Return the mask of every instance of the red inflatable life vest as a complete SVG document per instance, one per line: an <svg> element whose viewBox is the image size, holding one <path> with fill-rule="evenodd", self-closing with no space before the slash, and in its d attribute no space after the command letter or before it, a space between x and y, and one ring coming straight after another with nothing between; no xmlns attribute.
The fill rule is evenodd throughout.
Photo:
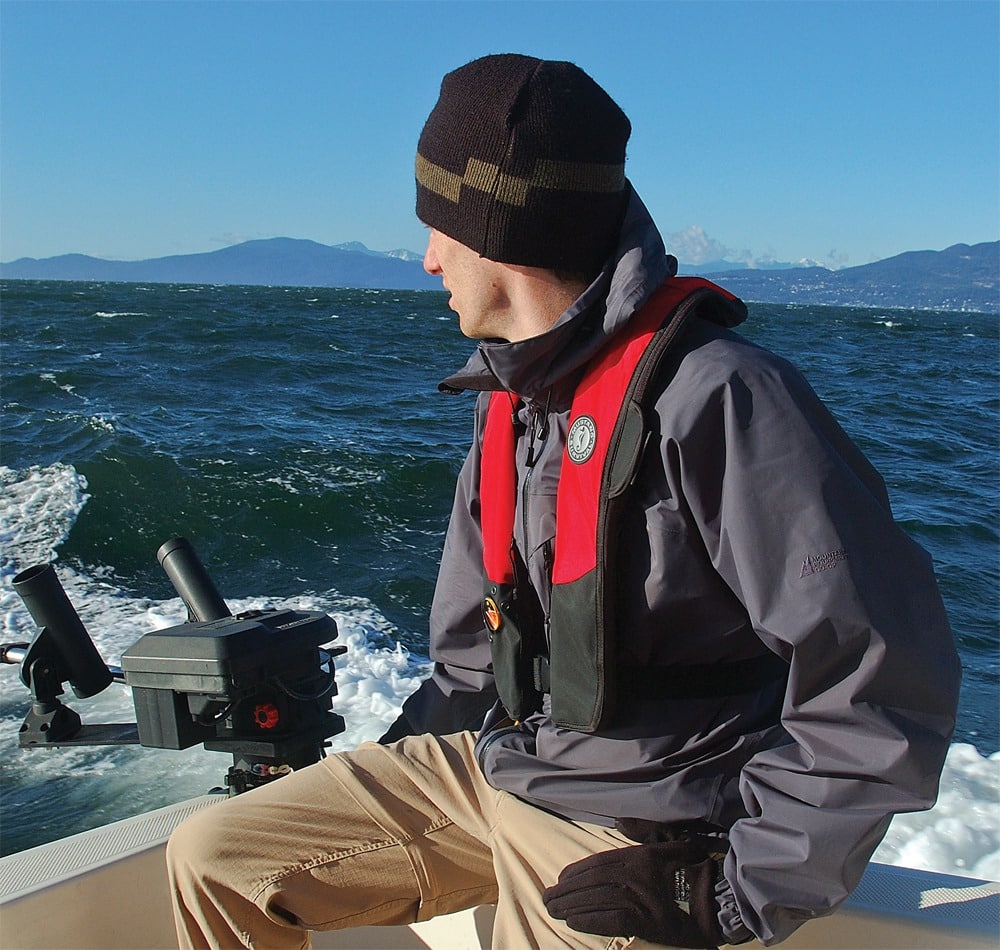
<svg viewBox="0 0 1000 950"><path fill-rule="evenodd" d="M643 405L653 376L689 314L703 307L743 308L736 297L705 279L676 277L668 279L650 298L625 329L593 358L574 394L558 484L548 645L539 641L539 633L521 629L513 554L513 531L517 484L514 420L518 397L504 391L492 393L484 427L480 487L486 585L484 616L490 635L495 675L501 700L513 718L520 719L539 707L542 691L551 693L551 717L559 726L590 733L608 722L615 698L613 580L615 552L613 522L637 467L647 437Z"/></svg>

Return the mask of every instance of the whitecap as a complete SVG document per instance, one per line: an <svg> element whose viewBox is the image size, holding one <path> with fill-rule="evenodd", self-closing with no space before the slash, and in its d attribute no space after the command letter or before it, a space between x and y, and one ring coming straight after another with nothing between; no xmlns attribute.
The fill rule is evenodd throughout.
<svg viewBox="0 0 1000 950"><path fill-rule="evenodd" d="M6 593L10 578L19 570L37 563L55 560L58 546L65 539L90 496L86 493L87 481L70 465L60 463L47 466L36 465L21 471L0 465L0 485L3 499L0 503L0 540L4 549L0 559L0 575L4 585L0 590L0 604Z"/></svg>
<svg viewBox="0 0 1000 950"><path fill-rule="evenodd" d="M102 414L98 414L90 417L87 421L88 425L94 429L110 432L116 432L113 417L110 418Z"/></svg>

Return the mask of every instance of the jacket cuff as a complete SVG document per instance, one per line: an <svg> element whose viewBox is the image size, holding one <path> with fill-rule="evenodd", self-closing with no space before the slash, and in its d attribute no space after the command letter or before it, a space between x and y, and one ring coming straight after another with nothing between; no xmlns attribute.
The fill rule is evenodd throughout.
<svg viewBox="0 0 1000 950"><path fill-rule="evenodd" d="M730 945L745 944L756 937L745 925L740 915L732 888L724 876L720 876L715 888L716 901L719 906L718 919L723 934Z"/></svg>

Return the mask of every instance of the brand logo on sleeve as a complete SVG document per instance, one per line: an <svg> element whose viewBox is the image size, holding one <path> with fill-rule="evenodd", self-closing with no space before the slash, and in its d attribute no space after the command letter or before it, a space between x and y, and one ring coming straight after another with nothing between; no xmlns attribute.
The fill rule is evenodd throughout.
<svg viewBox="0 0 1000 950"><path fill-rule="evenodd" d="M840 562L846 560L848 555L845 549L840 549L821 555L806 557L803 562L800 574L801 578L833 568Z"/></svg>

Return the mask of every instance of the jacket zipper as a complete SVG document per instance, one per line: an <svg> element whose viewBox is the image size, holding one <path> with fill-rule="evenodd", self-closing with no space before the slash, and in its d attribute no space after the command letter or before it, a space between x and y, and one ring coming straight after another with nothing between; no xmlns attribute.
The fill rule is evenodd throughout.
<svg viewBox="0 0 1000 950"><path fill-rule="evenodd" d="M527 429L528 445L526 455L526 472L522 485L522 527L524 544L526 548L530 547L529 523L529 489L535 465L544 447L548 434L548 417L547 412L548 406L546 402L546 410L539 410L536 404L530 404ZM524 562L527 563L527 555Z"/></svg>

